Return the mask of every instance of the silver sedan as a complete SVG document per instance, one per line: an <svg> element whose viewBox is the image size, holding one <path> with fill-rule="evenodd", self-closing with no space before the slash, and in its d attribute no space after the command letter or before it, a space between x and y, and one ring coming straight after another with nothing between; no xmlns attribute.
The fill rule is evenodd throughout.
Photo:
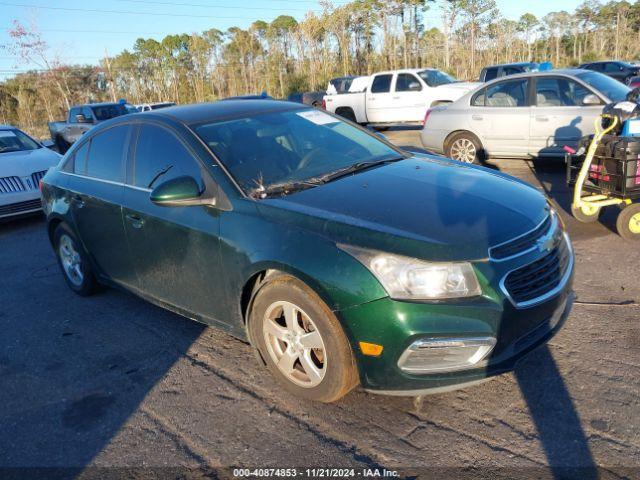
<svg viewBox="0 0 640 480"><path fill-rule="evenodd" d="M630 88L600 73L585 70L573 69L520 74L501 78L485 84L450 104L439 106L427 111L421 136L424 148L464 162L477 163L489 157L524 158L548 156L563 156L563 146L577 147L580 137L594 133L594 121L600 115L605 104L625 100Z"/></svg>

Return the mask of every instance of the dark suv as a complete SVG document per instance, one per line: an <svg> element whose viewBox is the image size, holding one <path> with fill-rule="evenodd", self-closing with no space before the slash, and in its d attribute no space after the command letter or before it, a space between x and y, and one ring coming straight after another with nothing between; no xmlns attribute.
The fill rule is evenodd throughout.
<svg viewBox="0 0 640 480"><path fill-rule="evenodd" d="M540 64L533 62L519 62L521 63L500 64L486 67L482 69L479 81L481 82L485 82L505 76L533 71L538 71Z"/></svg>
<svg viewBox="0 0 640 480"><path fill-rule="evenodd" d="M590 70L602 73L617 80L624 83L628 83L631 78L640 75L640 66L620 61L601 61L599 62L593 62L580 65L578 68Z"/></svg>

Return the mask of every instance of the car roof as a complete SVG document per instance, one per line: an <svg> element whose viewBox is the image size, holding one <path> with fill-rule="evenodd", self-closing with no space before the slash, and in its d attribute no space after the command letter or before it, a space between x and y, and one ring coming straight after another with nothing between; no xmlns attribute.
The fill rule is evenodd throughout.
<svg viewBox="0 0 640 480"><path fill-rule="evenodd" d="M17 127L11 126L13 125L4 124L0 124L0 129L17 129Z"/></svg>
<svg viewBox="0 0 640 480"><path fill-rule="evenodd" d="M214 102L175 106L169 107L151 112L144 112L136 114L136 118L152 117L154 118L165 117L177 120L188 125L206 122L213 122L218 120L235 118L266 113L299 109L307 109L311 107L297 103L284 101L259 99L260 100L240 100L231 99L227 100ZM125 116L116 118L127 118Z"/></svg>
<svg viewBox="0 0 640 480"><path fill-rule="evenodd" d="M507 66L524 66L537 64L537 62L513 62L511 63L506 63L490 65L484 68L504 67Z"/></svg>
<svg viewBox="0 0 640 480"><path fill-rule="evenodd" d="M542 76L551 76L555 75L566 76L571 76L584 75L590 71L582 69L576 68L571 69L555 69L543 71L531 72L526 72L500 77L490 81L486 83L489 84L521 78L537 77ZM598 72L589 72L591 73L596 73Z"/></svg>

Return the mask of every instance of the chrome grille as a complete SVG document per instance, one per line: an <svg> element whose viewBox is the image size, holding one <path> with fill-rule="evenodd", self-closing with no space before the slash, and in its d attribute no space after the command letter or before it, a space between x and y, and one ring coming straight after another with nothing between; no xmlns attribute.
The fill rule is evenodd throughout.
<svg viewBox="0 0 640 480"><path fill-rule="evenodd" d="M47 172L47 170L43 170L43 171L34 172L31 176L31 180L32 184L35 189L39 188L39 184L40 180L44 177Z"/></svg>
<svg viewBox="0 0 640 480"><path fill-rule="evenodd" d="M547 235L552 230L557 227L557 220L554 215L548 215L536 228L520 236L499 245L490 248L489 253L491 259L501 261L524 253L535 248L538 241Z"/></svg>
<svg viewBox="0 0 640 480"><path fill-rule="evenodd" d="M567 239L562 235L556 235L559 239L554 248L545 256L533 262L508 273L503 281L503 286L506 292L516 304L516 306L523 307L529 306L555 293L565 282L573 261L571 249Z"/></svg>
<svg viewBox="0 0 640 480"><path fill-rule="evenodd" d="M11 193L24 191L27 189L20 178L21 177L13 176L8 177L4 177L0 178L0 193Z"/></svg>

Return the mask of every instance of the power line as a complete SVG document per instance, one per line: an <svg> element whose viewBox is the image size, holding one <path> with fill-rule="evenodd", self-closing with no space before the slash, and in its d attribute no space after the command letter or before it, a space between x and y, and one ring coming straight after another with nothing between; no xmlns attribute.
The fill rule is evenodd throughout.
<svg viewBox="0 0 640 480"><path fill-rule="evenodd" d="M79 8L61 7L45 6L30 4L22 4L6 2L0 2L0 5L19 7L34 8L48 10L73 12L118 14L152 16L174 17L196 18L221 19L250 20L251 18L234 16L223 16L217 15L213 16L189 14L169 13L132 11L124 10L87 9Z"/></svg>
<svg viewBox="0 0 640 480"><path fill-rule="evenodd" d="M305 11L303 12L314 11L309 9L303 8L281 7L282 8L264 7L235 6L223 5L212 5L193 3L181 3L161 1L139 0L117 0L115 1L130 3L154 5L177 6L198 7L205 8L228 9L253 10L260 10L262 11L267 10L283 12L284 11Z"/></svg>

